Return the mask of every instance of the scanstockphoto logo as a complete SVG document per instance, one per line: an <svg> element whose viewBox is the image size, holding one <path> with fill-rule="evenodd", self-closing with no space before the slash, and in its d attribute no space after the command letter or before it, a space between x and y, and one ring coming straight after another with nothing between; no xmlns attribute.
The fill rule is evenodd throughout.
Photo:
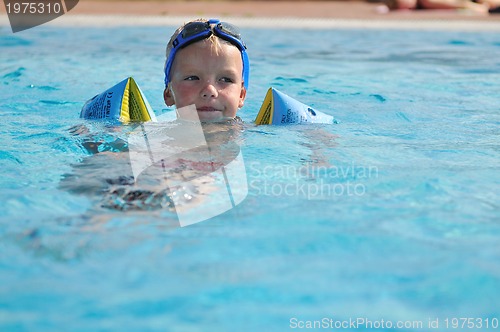
<svg viewBox="0 0 500 332"><path fill-rule="evenodd" d="M364 196L367 192L367 184L370 179L378 178L378 168L375 166L358 165L353 162L349 164L324 166L309 164L299 166L285 165L263 165L259 163L250 163L250 170L253 179L249 181L250 188L259 195L270 196L275 196L302 197L309 200L326 199L342 196L354 197L359 196Z"/></svg>
<svg viewBox="0 0 500 332"><path fill-rule="evenodd" d="M233 208L244 200L248 193L248 187L245 167L240 147L232 141L224 143L222 147L219 143L210 145L207 141L195 107L191 105L177 110L180 119L190 119L176 122L173 126L165 128L162 124L161 115L157 123L153 122L142 123L129 135L128 142L130 161L135 182L140 186L167 187L181 227L201 222L221 214Z"/></svg>
<svg viewBox="0 0 500 332"><path fill-rule="evenodd" d="M78 4L79 0L37 0L4 0L5 9L10 22L13 33L29 29L48 22L67 13Z"/></svg>

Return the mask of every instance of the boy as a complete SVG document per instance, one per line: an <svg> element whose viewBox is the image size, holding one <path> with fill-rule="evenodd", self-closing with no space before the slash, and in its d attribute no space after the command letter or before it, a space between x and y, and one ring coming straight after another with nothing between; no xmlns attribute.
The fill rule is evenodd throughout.
<svg viewBox="0 0 500 332"><path fill-rule="evenodd" d="M178 117L183 118L181 108L195 105L200 122L226 122L231 119L231 125L206 124L202 127L206 145L192 147L172 156L169 149L169 141L175 146L181 140L180 146L189 147L184 139L186 126L164 127L161 133L148 133L148 140L160 138L160 151L152 150L135 152L138 159L132 159L128 153L115 153L128 151L129 143L118 149L114 149L114 142L104 149L96 143L85 148L90 152L112 151L113 153L100 153L75 166L75 171L62 181L61 187L73 192L83 192L101 197L100 206L124 211L135 210L153 210L167 208L175 210L181 225L186 225L213 215L214 211L226 211L231 204L238 204L246 195L246 179L240 149L235 140L238 134L238 126L232 126L234 120L241 121L235 114L243 106L248 85L249 64L245 46L236 27L217 20L200 20L187 23L176 31L168 43L166 56L164 101L169 106L176 105ZM144 169L139 169L141 176L133 177L131 165L138 160L141 165L144 154L153 164ZM96 182L76 181L88 177L88 170L106 168L106 171L90 178ZM238 174L238 180L231 182L230 198L226 177ZM167 158L160 154L163 147L167 147ZM197 211L192 216L187 212L191 210ZM152 161L152 151L158 159Z"/></svg>
<svg viewBox="0 0 500 332"><path fill-rule="evenodd" d="M229 120L240 119L236 116L237 110L243 106L248 86L249 72L249 63L245 45L240 36L238 28L228 23L222 22L216 19L206 20L201 19L187 23L175 31L168 44L166 52L164 100L167 106L175 105L177 109L194 104L201 122L221 122ZM178 116L183 117L177 112Z"/></svg>

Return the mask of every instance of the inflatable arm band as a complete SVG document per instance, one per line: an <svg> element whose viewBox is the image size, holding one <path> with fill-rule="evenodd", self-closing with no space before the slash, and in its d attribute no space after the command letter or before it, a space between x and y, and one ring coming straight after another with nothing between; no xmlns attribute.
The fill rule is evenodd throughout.
<svg viewBox="0 0 500 332"><path fill-rule="evenodd" d="M156 121L155 115L151 107L143 93L133 78L129 77L105 91L95 96L84 104L80 114L80 118L97 120L98 119L115 120L123 123L134 122L139 122Z"/></svg>
<svg viewBox="0 0 500 332"><path fill-rule="evenodd" d="M255 120L256 125L279 125L286 124L309 123L333 123L333 116L325 114L314 109L271 87L267 93L263 103Z"/></svg>

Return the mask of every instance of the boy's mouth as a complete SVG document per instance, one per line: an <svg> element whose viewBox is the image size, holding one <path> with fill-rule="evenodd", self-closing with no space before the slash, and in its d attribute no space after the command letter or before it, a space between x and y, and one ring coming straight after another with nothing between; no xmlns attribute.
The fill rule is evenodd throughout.
<svg viewBox="0 0 500 332"><path fill-rule="evenodd" d="M211 107L201 107L196 109L198 110L196 111L201 112L222 112L221 110Z"/></svg>

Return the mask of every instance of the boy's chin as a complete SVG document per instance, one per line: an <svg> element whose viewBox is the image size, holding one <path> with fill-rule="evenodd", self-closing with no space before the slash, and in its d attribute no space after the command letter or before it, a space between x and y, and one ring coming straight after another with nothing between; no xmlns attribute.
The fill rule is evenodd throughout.
<svg viewBox="0 0 500 332"><path fill-rule="evenodd" d="M178 119L190 121L202 122L206 123L219 122L223 122L234 119L235 116L231 117L224 115L223 111L213 110L197 110L194 105L186 107L180 108L176 110Z"/></svg>
<svg viewBox="0 0 500 332"><path fill-rule="evenodd" d="M210 112L204 111L197 111L198 114L200 122L222 122L233 119L233 117L229 117L224 115L223 112L219 111L208 111Z"/></svg>

